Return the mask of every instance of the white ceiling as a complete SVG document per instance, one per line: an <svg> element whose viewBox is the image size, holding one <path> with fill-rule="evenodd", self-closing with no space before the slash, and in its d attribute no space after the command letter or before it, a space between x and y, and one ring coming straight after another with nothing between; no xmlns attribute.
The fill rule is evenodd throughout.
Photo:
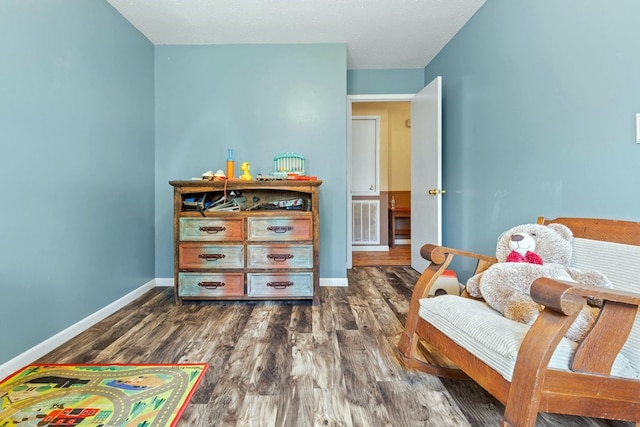
<svg viewBox="0 0 640 427"><path fill-rule="evenodd" d="M301 43L347 43L348 69L415 68L424 68L483 4L486 0L107 0L114 7L155 45L196 44L278 44Z"/></svg>

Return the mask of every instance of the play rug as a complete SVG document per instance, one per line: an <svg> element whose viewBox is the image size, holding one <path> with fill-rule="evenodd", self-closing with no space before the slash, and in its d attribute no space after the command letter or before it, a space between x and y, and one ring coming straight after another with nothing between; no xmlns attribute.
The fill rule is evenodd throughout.
<svg viewBox="0 0 640 427"><path fill-rule="evenodd" d="M44 365L30 365L15 373L0 383L0 427L51 426L100 426L157 427L174 426L196 388L208 366L204 364L160 364L138 365L111 364L103 365Z"/></svg>

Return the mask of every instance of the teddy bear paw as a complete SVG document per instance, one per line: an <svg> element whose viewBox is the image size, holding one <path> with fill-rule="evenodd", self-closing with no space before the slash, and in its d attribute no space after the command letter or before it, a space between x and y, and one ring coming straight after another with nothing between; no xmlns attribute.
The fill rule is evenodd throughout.
<svg viewBox="0 0 640 427"><path fill-rule="evenodd" d="M512 320L527 324L532 324L541 312L543 308L542 306L533 302L518 301L510 304L506 306L504 312L504 316Z"/></svg>

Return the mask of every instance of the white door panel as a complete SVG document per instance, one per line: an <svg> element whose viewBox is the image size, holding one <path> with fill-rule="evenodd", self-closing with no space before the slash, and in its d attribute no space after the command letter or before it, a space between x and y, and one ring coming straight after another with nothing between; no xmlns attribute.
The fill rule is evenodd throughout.
<svg viewBox="0 0 640 427"><path fill-rule="evenodd" d="M411 105L411 267L421 273L425 270L429 263L420 256L420 248L427 243L442 245L442 183L442 78L438 76L411 99Z"/></svg>
<svg viewBox="0 0 640 427"><path fill-rule="evenodd" d="M379 117L371 116L352 116L352 195L364 195L371 196L379 194Z"/></svg>

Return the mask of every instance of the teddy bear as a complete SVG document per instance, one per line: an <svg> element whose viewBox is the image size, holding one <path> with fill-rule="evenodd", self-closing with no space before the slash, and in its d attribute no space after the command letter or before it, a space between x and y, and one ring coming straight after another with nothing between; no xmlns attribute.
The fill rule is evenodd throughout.
<svg viewBox="0 0 640 427"><path fill-rule="evenodd" d="M518 225L501 234L497 241L496 254L497 262L484 271L469 278L466 285L466 290L472 297L484 299L487 304L508 318L526 324L532 324L544 307L534 301L530 296L530 287L533 281L541 276L606 288L612 288L612 284L603 273L593 270L585 271L569 267L573 249L573 234L569 228L561 224L554 223L549 225L531 224ZM578 342L582 340L595 320L599 309L590 305L585 306L564 336L569 339Z"/></svg>

